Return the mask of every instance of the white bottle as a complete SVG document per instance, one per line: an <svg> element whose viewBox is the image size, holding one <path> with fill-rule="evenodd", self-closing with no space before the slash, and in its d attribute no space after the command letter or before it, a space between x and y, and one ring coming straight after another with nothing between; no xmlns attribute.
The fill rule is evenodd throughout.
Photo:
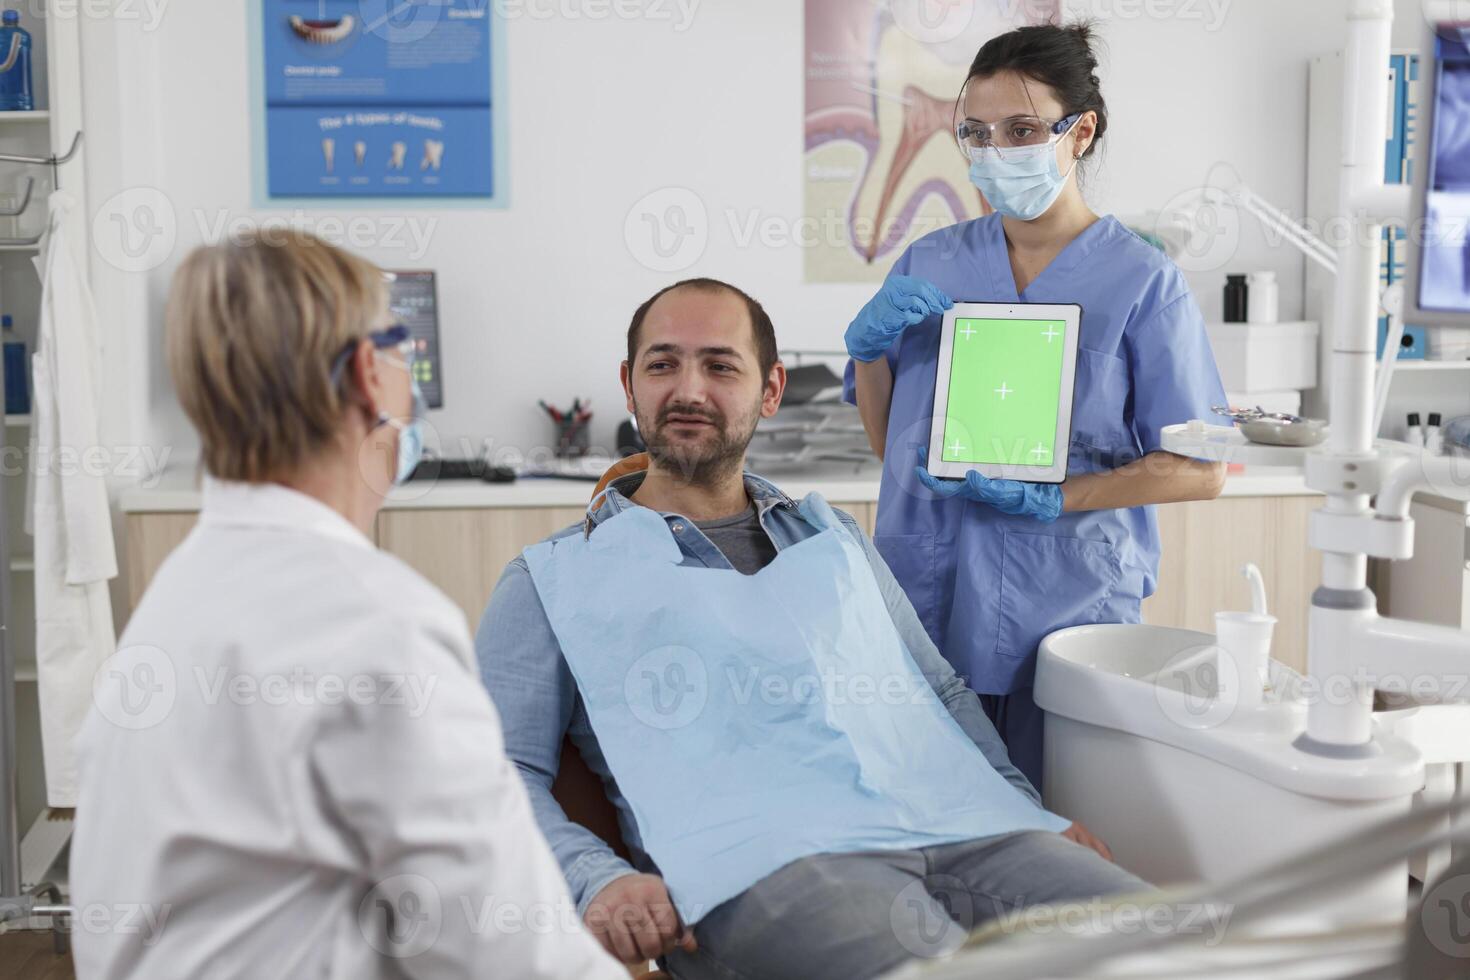
<svg viewBox="0 0 1470 980"><path fill-rule="evenodd" d="M1274 273L1268 270L1249 273L1247 283L1247 323L1267 324L1278 322L1278 289Z"/></svg>
<svg viewBox="0 0 1470 980"><path fill-rule="evenodd" d="M1437 456L1443 455L1444 445L1441 425L1443 417L1438 413L1430 413L1424 431L1426 451L1431 455Z"/></svg>
<svg viewBox="0 0 1470 980"><path fill-rule="evenodd" d="M1409 413L1407 419L1406 442L1411 446L1423 449L1426 445L1426 433L1419 413Z"/></svg>

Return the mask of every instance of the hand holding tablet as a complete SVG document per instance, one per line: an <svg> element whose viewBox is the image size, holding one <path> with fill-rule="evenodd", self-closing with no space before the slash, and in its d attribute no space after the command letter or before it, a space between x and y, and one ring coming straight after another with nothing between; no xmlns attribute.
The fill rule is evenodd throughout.
<svg viewBox="0 0 1470 980"><path fill-rule="evenodd" d="M1003 513L1015 516L1030 516L1043 523L1052 523L1062 513L1065 501L1059 484L1025 482L988 478L972 468L961 480L942 480L930 475L926 468L928 450L923 447L919 448L919 464L916 468L918 478L928 489L942 497L958 496L986 504Z"/></svg>
<svg viewBox="0 0 1470 980"><path fill-rule="evenodd" d="M935 477L963 480L972 469L988 479L1059 485L1066 477L1077 360L1081 307L1074 304L960 303L945 312L942 326L933 416L927 456L927 473Z"/></svg>

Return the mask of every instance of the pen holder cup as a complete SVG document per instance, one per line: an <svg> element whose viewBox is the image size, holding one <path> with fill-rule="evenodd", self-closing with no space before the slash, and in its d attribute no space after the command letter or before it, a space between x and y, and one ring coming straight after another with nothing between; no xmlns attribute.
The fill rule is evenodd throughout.
<svg viewBox="0 0 1470 980"><path fill-rule="evenodd" d="M562 459L578 458L587 454L589 450L589 432L587 420L578 421L566 419L556 424L555 456Z"/></svg>

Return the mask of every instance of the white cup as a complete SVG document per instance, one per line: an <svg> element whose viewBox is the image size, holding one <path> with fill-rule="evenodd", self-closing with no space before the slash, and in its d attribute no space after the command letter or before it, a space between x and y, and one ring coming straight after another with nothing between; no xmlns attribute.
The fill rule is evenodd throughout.
<svg viewBox="0 0 1470 980"><path fill-rule="evenodd" d="M1215 617L1217 645L1223 650L1219 665L1221 696L1245 707L1253 707L1262 704L1264 690L1268 684L1271 642L1277 619L1273 616L1248 612L1216 612Z"/></svg>

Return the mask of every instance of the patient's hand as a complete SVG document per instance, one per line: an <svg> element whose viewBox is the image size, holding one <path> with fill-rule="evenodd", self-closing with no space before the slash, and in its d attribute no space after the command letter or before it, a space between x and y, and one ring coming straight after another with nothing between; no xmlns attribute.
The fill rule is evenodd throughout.
<svg viewBox="0 0 1470 980"><path fill-rule="evenodd" d="M1061 833L1066 838L1093 850L1109 862L1113 860L1111 852L1105 843L1094 835L1081 822L1075 822Z"/></svg>
<svg viewBox="0 0 1470 980"><path fill-rule="evenodd" d="M644 962L666 954L677 947L691 953L698 948L693 932L681 922L662 878L655 875L635 874L617 878L598 892L588 907L584 920L589 930L609 953L626 963Z"/></svg>

